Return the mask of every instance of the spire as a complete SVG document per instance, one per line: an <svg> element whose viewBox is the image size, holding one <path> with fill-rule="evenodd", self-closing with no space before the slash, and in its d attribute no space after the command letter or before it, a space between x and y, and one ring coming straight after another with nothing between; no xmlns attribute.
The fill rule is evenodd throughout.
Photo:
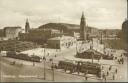
<svg viewBox="0 0 128 83"><path fill-rule="evenodd" d="M26 23L28 23L28 17L26 20Z"/></svg>
<svg viewBox="0 0 128 83"><path fill-rule="evenodd" d="M84 16L84 12L82 12L82 17L80 18L86 18Z"/></svg>
<svg viewBox="0 0 128 83"><path fill-rule="evenodd" d="M28 17L26 20L25 31L27 34L29 32L30 28L28 20Z"/></svg>
<svg viewBox="0 0 128 83"><path fill-rule="evenodd" d="M86 40L86 30L87 32L86 25L86 20L85 22L84 12L82 12L82 14L80 24L80 39L82 40Z"/></svg>

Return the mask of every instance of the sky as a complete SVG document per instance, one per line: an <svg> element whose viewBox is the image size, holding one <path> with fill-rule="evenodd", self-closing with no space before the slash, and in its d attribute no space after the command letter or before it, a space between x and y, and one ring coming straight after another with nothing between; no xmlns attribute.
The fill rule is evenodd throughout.
<svg viewBox="0 0 128 83"><path fill-rule="evenodd" d="M23 28L24 28L26 19L28 18L30 23L30 25L32 28L36 28L40 26L41 25L51 22L58 23L67 23L76 24L80 24L80 20L82 12L83 11L85 15L87 25L90 26L96 27L102 29L121 29L122 24L123 22L126 18L127 13L126 9L127 7L126 0L0 0L0 29L7 26L20 26Z"/></svg>

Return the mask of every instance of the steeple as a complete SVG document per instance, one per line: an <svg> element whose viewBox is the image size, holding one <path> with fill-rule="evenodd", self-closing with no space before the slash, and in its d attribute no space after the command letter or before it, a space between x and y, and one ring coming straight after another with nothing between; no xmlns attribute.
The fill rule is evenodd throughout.
<svg viewBox="0 0 128 83"><path fill-rule="evenodd" d="M84 16L84 12L82 12L82 14L81 18L86 18Z"/></svg>
<svg viewBox="0 0 128 83"><path fill-rule="evenodd" d="M26 20L25 29L25 33L28 33L30 29L29 22L28 21L28 17Z"/></svg>
<svg viewBox="0 0 128 83"><path fill-rule="evenodd" d="M82 12L81 20L80 25L80 39L82 40L86 40L86 20L85 22L84 12Z"/></svg>
<svg viewBox="0 0 128 83"><path fill-rule="evenodd" d="M127 15L126 20L123 22L122 27L122 40L126 43L128 44L128 15ZM128 0L126 1L127 3L127 12L128 14ZM126 48L127 50L128 48L128 47Z"/></svg>
<svg viewBox="0 0 128 83"><path fill-rule="evenodd" d="M28 17L26 20L26 23L28 23Z"/></svg>

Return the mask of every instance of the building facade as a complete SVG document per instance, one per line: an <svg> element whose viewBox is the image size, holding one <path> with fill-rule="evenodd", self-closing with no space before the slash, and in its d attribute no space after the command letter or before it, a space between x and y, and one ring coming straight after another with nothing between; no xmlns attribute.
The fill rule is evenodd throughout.
<svg viewBox="0 0 128 83"><path fill-rule="evenodd" d="M5 33L5 37L8 39L13 39L18 38L19 34L21 31L21 27L17 26L19 27L5 27L4 29Z"/></svg>
<svg viewBox="0 0 128 83"><path fill-rule="evenodd" d="M56 37L48 39L47 43L49 46L47 47L58 49L62 49L69 48L75 45L76 41L76 38L69 36L62 36L60 37Z"/></svg>
<svg viewBox="0 0 128 83"><path fill-rule="evenodd" d="M30 32L28 33L20 33L19 37L21 41L29 41L34 42L40 44L42 44L46 42L47 40L47 39L51 38L51 30L44 30L36 29L32 29L28 31Z"/></svg>
<svg viewBox="0 0 128 83"><path fill-rule="evenodd" d="M126 42L128 43L128 18L122 25L122 39Z"/></svg>
<svg viewBox="0 0 128 83"><path fill-rule="evenodd" d="M122 38L128 45L128 14L127 17L125 21L123 22L122 27ZM128 12L128 0L127 1L127 14Z"/></svg>

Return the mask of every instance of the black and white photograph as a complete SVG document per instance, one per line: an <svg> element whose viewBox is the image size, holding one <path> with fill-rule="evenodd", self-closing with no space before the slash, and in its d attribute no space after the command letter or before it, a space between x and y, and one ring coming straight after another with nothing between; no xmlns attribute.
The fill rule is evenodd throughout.
<svg viewBox="0 0 128 83"><path fill-rule="evenodd" d="M128 82L128 0L0 0L0 82Z"/></svg>

